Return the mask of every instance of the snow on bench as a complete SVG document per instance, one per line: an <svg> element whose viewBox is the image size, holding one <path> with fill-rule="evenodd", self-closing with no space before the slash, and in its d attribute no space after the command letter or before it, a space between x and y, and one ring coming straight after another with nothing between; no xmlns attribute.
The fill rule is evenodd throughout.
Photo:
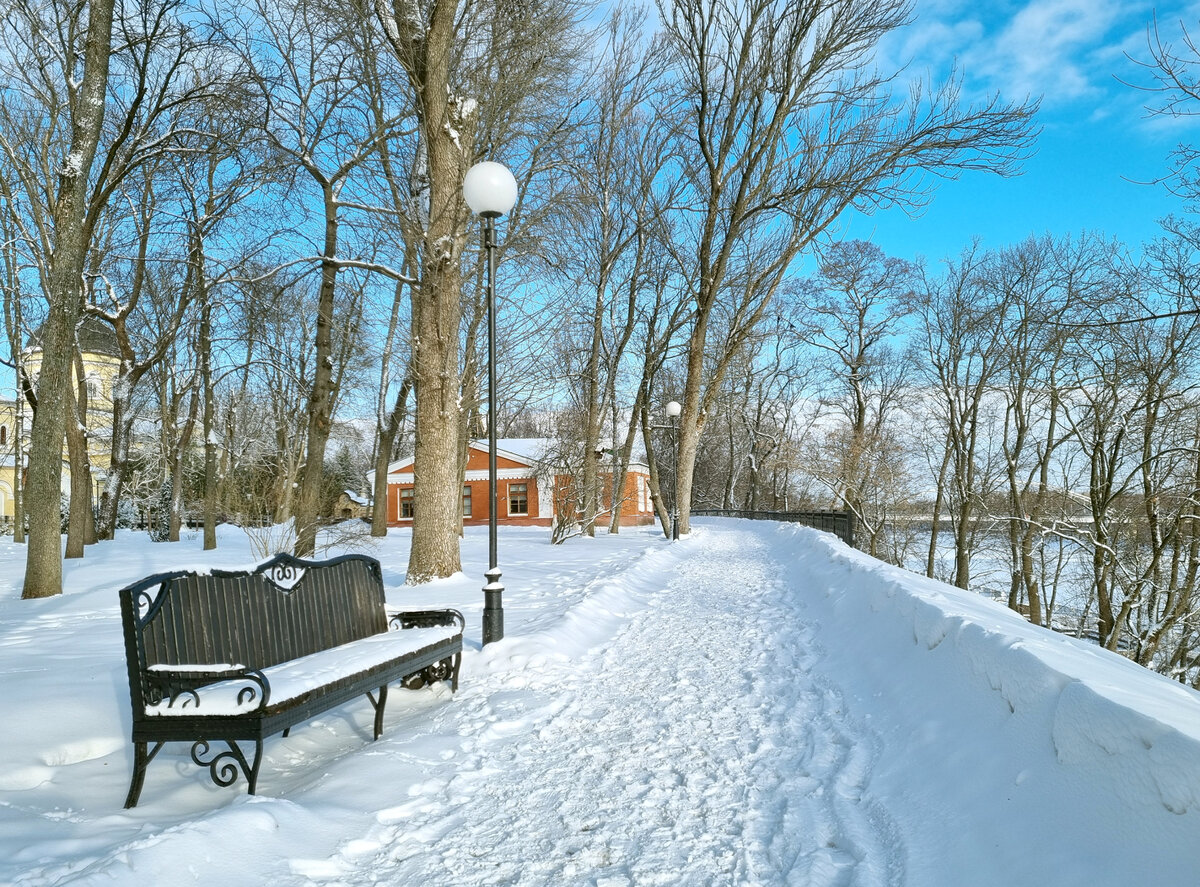
<svg viewBox="0 0 1200 887"><path fill-rule="evenodd" d="M119 591L133 714L134 767L126 808L137 804L147 767L166 741L191 741L193 762L208 767L213 782L226 787L244 773L250 794L255 793L265 737L281 732L286 737L292 726L364 694L375 708L374 737L381 736L388 686L395 681L410 689L446 679L457 690L464 620L457 610L387 611L379 562L360 554L316 562L280 555L248 571L178 572L154 575ZM248 759L238 741L253 742L253 757ZM224 743L228 750L212 753L213 741Z"/></svg>

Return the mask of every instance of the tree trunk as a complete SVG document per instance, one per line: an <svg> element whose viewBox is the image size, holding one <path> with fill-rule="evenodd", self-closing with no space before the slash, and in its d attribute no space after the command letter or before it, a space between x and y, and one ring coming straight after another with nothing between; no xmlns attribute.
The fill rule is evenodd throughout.
<svg viewBox="0 0 1200 887"><path fill-rule="evenodd" d="M374 469L373 506L371 536L376 537L387 536L387 471L395 440L407 411L407 402L412 386L411 379L406 377L403 381L392 409L389 413L387 424L378 429L379 438Z"/></svg>
<svg viewBox="0 0 1200 887"><path fill-rule="evenodd" d="M42 328L42 363L39 378L39 405L33 421L27 495L30 505L30 534L22 598L38 598L62 593L61 532L59 508L62 467L61 455L69 407L70 364L74 348L74 329L82 307L82 276L90 238L85 223L88 206L88 178L100 139L104 113L114 7L113 0L93 0L89 5L82 82L73 118L69 153L59 171L57 198L53 207L54 237L52 269L49 284L49 310Z"/></svg>
<svg viewBox="0 0 1200 887"><path fill-rule="evenodd" d="M462 222L465 212L460 189L470 159L472 134L460 119L452 119L450 68L454 49L457 3L442 1L432 5L426 30L418 37L424 41L420 70L409 69L408 74L416 92L428 170L429 216L424 241L420 282L414 291L413 320L413 377L416 390L416 435L414 457L414 521L407 582L414 585L461 571L459 544L461 492L458 461L460 408L459 331L461 312L461 256L466 237Z"/></svg>
<svg viewBox="0 0 1200 887"><path fill-rule="evenodd" d="M597 286L592 321L592 335L584 377L584 434L582 484L583 513L582 518L582 533L590 537L595 537L596 521L600 505L598 450L603 408L599 376L600 368L600 354L603 344L604 295L607 284L607 274L602 270Z"/></svg>
<svg viewBox="0 0 1200 887"><path fill-rule="evenodd" d="M302 558L314 555L324 474L324 456L332 424L333 405L336 393L333 372L332 328L337 267L332 260L337 255L338 237L337 201L331 183L324 182L325 236L321 280L317 306L314 378L307 405L308 425L306 443L306 457L294 510L296 534L295 553Z"/></svg>
<svg viewBox="0 0 1200 887"><path fill-rule="evenodd" d="M13 541L17 544L24 544L26 540L25 527L25 481L24 472L25 462L23 450L24 434L24 415L25 395L19 382L16 396L16 410L14 434L14 522ZM21 379L23 372L18 362L17 377Z"/></svg>
<svg viewBox="0 0 1200 887"><path fill-rule="evenodd" d="M201 306L201 317L198 346L200 353L201 388L203 392L202 429L204 444L203 551L217 548L216 520L219 480L217 465L217 447L214 439L216 416L216 407L211 362L212 337L211 332L211 306L203 262L203 250L196 250L200 257L200 266L197 270L196 277Z"/></svg>
<svg viewBox="0 0 1200 887"><path fill-rule="evenodd" d="M177 542L180 537L180 529L183 522L183 471L185 458L196 423L199 409L200 394L193 390L188 415L179 438L178 447L171 465L171 498L169 512L169 520L168 541Z"/></svg>
<svg viewBox="0 0 1200 887"><path fill-rule="evenodd" d="M86 389L81 382L79 398L71 398L68 404L68 415L65 428L70 468L70 491L67 539L64 554L66 558L83 558L85 544L95 543L94 524L92 510L92 486L85 428L82 417L86 415Z"/></svg>

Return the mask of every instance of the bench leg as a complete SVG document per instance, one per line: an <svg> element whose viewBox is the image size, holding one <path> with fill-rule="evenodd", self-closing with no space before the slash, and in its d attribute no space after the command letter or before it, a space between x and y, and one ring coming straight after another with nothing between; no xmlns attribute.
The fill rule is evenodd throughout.
<svg viewBox="0 0 1200 887"><path fill-rule="evenodd" d="M451 688L452 692L456 692L458 688L460 666L461 666L462 655L461 651L455 654L451 668Z"/></svg>
<svg viewBox="0 0 1200 887"><path fill-rule="evenodd" d="M158 741L148 753L148 742L135 742L133 773L129 790L125 803L125 810L136 806L144 783L145 772L151 760L155 757L164 743Z"/></svg>
<svg viewBox="0 0 1200 887"><path fill-rule="evenodd" d="M388 686L385 684L378 689L378 698L369 692L367 695L375 709L374 732L374 739L378 739L382 735L384 712L387 698Z"/></svg>
<svg viewBox="0 0 1200 887"><path fill-rule="evenodd" d="M263 748L263 743L262 739L255 740L255 752L253 762L247 775L248 781L248 794L252 795L256 794L256 785L262 758Z"/></svg>

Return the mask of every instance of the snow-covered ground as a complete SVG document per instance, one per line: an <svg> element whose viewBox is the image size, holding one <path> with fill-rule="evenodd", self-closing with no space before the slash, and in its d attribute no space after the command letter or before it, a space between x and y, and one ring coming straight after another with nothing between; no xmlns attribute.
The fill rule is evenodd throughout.
<svg viewBox="0 0 1200 887"><path fill-rule="evenodd" d="M392 605L460 607L468 616L467 647L458 694L444 686L391 693L384 736L373 744L369 703L351 704L268 742L257 797L212 785L182 745L166 748L150 766L139 807L122 810L131 764L128 697L115 589L148 573L190 565L248 565L252 549L239 530L223 530L216 552L202 552L198 538L156 546L133 534L89 549L86 560L67 563L66 594L47 601L21 602L22 549L0 543L0 883L127 885L772 885L1188 885L1200 882L1200 695L1091 646L1036 628L986 600L880 564L813 530L767 523L700 520L691 537L671 545L649 529L551 547L544 529L504 529L500 535L507 637L483 650L479 644L486 531L471 529L463 545L465 574L415 589L403 585L408 535L397 530L369 552L381 560Z"/></svg>

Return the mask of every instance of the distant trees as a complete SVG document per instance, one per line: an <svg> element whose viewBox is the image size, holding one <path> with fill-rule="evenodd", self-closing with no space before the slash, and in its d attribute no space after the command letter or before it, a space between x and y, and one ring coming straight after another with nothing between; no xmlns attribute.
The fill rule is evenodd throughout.
<svg viewBox="0 0 1200 887"><path fill-rule="evenodd" d="M878 555L962 586L992 593L1037 623L1074 631L1180 680L1200 686L1200 534L1195 518L1200 501L1200 368L1194 359L1200 316L1195 309L1196 245L1188 232L1173 231L1147 247L1141 261L1101 235L1035 239L989 251L976 244L938 268L908 269L862 244L846 243L826 252L813 275L775 306L794 309L740 352L715 403L695 477L696 500L724 508L850 507L863 517L860 544ZM790 365L813 367L789 388ZM778 484L779 452L787 471L782 498ZM787 361L785 347L799 348L800 364Z"/></svg>
<svg viewBox="0 0 1200 887"><path fill-rule="evenodd" d="M906 474L904 455L895 447L894 416L902 407L914 381L907 362L897 353L904 321L913 310L917 269L906 261L888 257L875 245L859 241L836 243L823 253L818 272L798 294L793 329L802 341L823 355L819 361L826 369L825 399L845 420L814 440L810 470L827 485L838 504L856 514L863 548L877 556L890 502L911 492L901 478Z"/></svg>
<svg viewBox="0 0 1200 887"><path fill-rule="evenodd" d="M919 196L924 175L974 168L1008 172L1031 138L1033 106L1007 104L995 97L977 108L963 105L955 79L929 91L917 87L906 100L893 96L891 77L868 66L871 53L885 35L906 23L911 8L905 1L866 4L845 0L784 4L766 0L662 0L658 6L672 54L671 83L681 116L676 132L683 207L675 235L686 245L690 314L681 428L679 489L685 532L700 438L727 368L763 316L799 255L847 208L910 204Z"/></svg>
<svg viewBox="0 0 1200 887"><path fill-rule="evenodd" d="M1200 649L1195 640L1198 541L1195 527L1198 401L1194 345L1199 317L1192 309L1192 249L1185 239L1165 238L1137 265L1114 244L1092 234L1077 238L1035 239L994 252L967 251L939 277L927 277L918 290L920 341L929 394L919 413L944 434L946 450L928 463L934 485L932 536L926 568L932 576L940 559L939 530L943 513L951 519L953 568L946 577L963 587L990 588L1033 621L1093 631L1100 643L1181 679L1200 682ZM1005 583L973 567L1007 561ZM1004 548L988 546L1003 538Z"/></svg>

